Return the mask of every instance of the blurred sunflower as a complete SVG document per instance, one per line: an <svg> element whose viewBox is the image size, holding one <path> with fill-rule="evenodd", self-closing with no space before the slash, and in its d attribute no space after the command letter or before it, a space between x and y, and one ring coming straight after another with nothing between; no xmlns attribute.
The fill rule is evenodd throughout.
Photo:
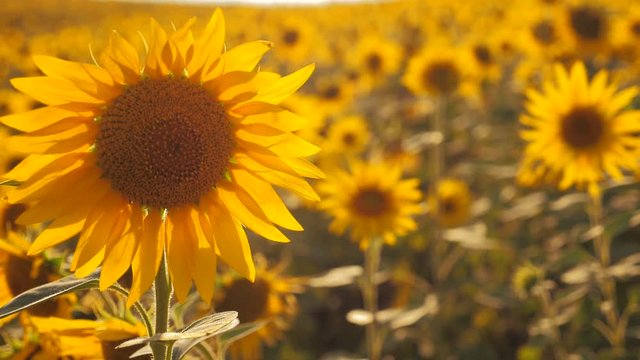
<svg viewBox="0 0 640 360"><path fill-rule="evenodd" d="M368 35L361 38L355 48L353 53L353 57L350 57L351 65L358 74L358 82L366 90L370 89L374 86L381 84L387 76L395 74L398 70L402 59L402 49L400 45L392 41L379 36L372 35Z"/></svg>
<svg viewBox="0 0 640 360"><path fill-rule="evenodd" d="M314 45L317 41L315 38L316 34L316 30L311 22L295 17L288 16L282 18L272 31L275 32L273 39L277 46L276 57L285 63L294 64L300 64L305 62L310 56Z"/></svg>
<svg viewBox="0 0 640 360"><path fill-rule="evenodd" d="M589 83L586 69L583 63L575 63L569 72L560 65L555 65L555 82L546 81L541 92L531 89L527 91L528 100L526 104L527 114L521 116L520 121L527 128L521 132L521 137L527 142L518 179L525 184L532 184L541 180L555 182L562 191L574 185L581 189L587 187L592 196L598 193L598 183L605 177L605 173L616 179L621 179L623 169L637 169L637 155L640 145L640 140L636 135L640 129L640 111L625 109L639 92L635 87L619 90L616 83L608 84L608 73L601 69Z"/></svg>
<svg viewBox="0 0 640 360"><path fill-rule="evenodd" d="M222 275L222 287L216 292L215 303L215 311L238 311L240 323L265 322L265 324L256 331L234 342L229 349L233 359L262 359L261 343L271 346L280 339L288 328L297 311L297 302L295 294L302 291L300 280L282 275L284 264L273 268L268 268L266 260L262 257L256 257L256 277L253 283L239 277L232 272Z"/></svg>
<svg viewBox="0 0 640 360"><path fill-rule="evenodd" d="M406 71L402 79L403 84L415 94L420 95L428 94L436 96L443 95L451 95L458 92L467 96L471 96L477 94L477 83L474 79L475 76L473 63L470 62L469 57L464 55L464 50L455 48L447 45L437 45L437 43L432 46L428 46L418 54L411 58Z"/></svg>
<svg viewBox="0 0 640 360"><path fill-rule="evenodd" d="M609 49L610 21L606 6L576 1L576 2L565 4L562 10L562 15L558 17L558 28L563 39L570 44L575 52L600 55L604 54Z"/></svg>
<svg viewBox="0 0 640 360"><path fill-rule="evenodd" d="M319 192L324 195L324 200L319 204L322 209L334 218L330 225L330 230L340 235L350 226L351 239L359 242L361 248L366 248L373 237L382 237L387 244L395 244L397 236L401 236L416 228L416 223L411 217L421 211L420 200L422 195L418 188L419 183L418 179L401 179L402 171L400 167L382 163L376 164L367 164L353 160L350 173L336 169L328 176L328 180L318 185Z"/></svg>
<svg viewBox="0 0 640 360"><path fill-rule="evenodd" d="M221 11L217 9L196 41L190 30L195 17L168 35L153 19L147 54L142 61L135 49L116 33L112 33L108 46L99 58L101 66L70 62L48 56L36 56L34 60L45 76L12 79L13 86L48 106L25 113L3 117L0 121L28 134L11 138L10 144L30 156L4 176L22 183L7 195L10 203L28 203L29 207L16 221L23 224L51 221L30 247L29 254L34 254L80 234L71 267L80 278L101 265L100 289L105 290L132 267L133 278L129 305L151 286L166 249L169 270L178 300L185 301L193 280L202 298L208 302L213 295L216 255L247 278L254 279L255 271L244 226L271 240L282 242L290 241L275 225L297 231L302 230L271 185L277 185L289 189L307 199L318 200L318 196L302 176L321 178L322 172L302 158L316 153L318 148L290 133L304 126L304 120L277 105L308 79L314 67L310 65L286 77L256 70L257 63L271 47L270 43L259 41L244 44L223 52L225 27Z"/></svg>
<svg viewBox="0 0 640 360"><path fill-rule="evenodd" d="M370 137L370 132L366 120L360 116L356 115L349 115L337 119L329 126L325 143L321 154L324 156L335 156L337 155L349 157L355 156L362 153L369 143Z"/></svg>
<svg viewBox="0 0 640 360"><path fill-rule="evenodd" d="M315 107L316 111L321 112L324 116L334 115L345 111L353 99L355 91L355 86L353 81L344 74L336 73L337 74L326 75L321 78L316 79L314 94L317 103Z"/></svg>
<svg viewBox="0 0 640 360"><path fill-rule="evenodd" d="M614 49L614 55L617 60L621 60L628 63L638 62L640 53L637 47L637 45L640 40L640 4L631 4L625 13L613 22L612 27L611 42Z"/></svg>
<svg viewBox="0 0 640 360"><path fill-rule="evenodd" d="M31 326L37 335L38 344L28 343L13 356L18 359L30 359L39 360L54 359L97 360L127 359L136 348L114 349L117 345L126 340L136 337L146 335L144 327L139 323L133 324L121 319L112 317L104 320L69 319L54 317L35 317L30 317Z"/></svg>
<svg viewBox="0 0 640 360"><path fill-rule="evenodd" d="M440 225L446 228L456 227L462 225L469 219L471 207L471 193L466 183L460 180L454 179L442 179L437 183L433 193L428 196L428 207L429 211L437 220Z"/></svg>

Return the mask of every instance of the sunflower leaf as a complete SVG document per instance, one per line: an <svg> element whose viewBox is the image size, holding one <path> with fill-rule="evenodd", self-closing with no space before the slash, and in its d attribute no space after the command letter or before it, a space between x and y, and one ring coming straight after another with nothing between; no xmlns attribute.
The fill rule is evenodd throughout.
<svg viewBox="0 0 640 360"><path fill-rule="evenodd" d="M155 335L151 337L142 337L131 339L120 344L116 348L122 348L146 344L143 348L137 350L130 358L142 356L151 354L151 347L146 345L153 342L173 343L172 352L172 359L181 359L195 346L201 342L211 337L218 335L231 329L237 326L240 321L237 319L238 313L234 311L229 311L209 315L195 321L178 332L168 332Z"/></svg>
<svg viewBox="0 0 640 360"><path fill-rule="evenodd" d="M7 179L5 180L0 180L0 185L5 186L13 186L15 187L21 185L21 182L11 179Z"/></svg>
<svg viewBox="0 0 640 360"><path fill-rule="evenodd" d="M30 289L15 297L6 304L0 308L0 318L8 316L61 295L71 292L93 288L97 288L99 282L100 268L86 277L78 279L73 274L52 282Z"/></svg>
<svg viewBox="0 0 640 360"><path fill-rule="evenodd" d="M220 340L223 346L228 346L232 343L253 333L263 327L267 322L253 322L251 323L246 323L238 326L231 330L226 332L220 336Z"/></svg>

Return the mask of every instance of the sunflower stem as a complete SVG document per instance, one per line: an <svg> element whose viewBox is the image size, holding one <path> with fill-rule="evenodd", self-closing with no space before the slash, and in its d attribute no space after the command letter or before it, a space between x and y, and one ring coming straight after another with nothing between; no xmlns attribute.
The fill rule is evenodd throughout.
<svg viewBox="0 0 640 360"><path fill-rule="evenodd" d="M602 198L601 194L589 194L590 202L590 220L592 228L597 228L597 234L594 239L594 251L600 263L602 272L601 277L598 282L603 298L603 303L601 307L606 319L607 325L613 335L609 340L615 354L619 356L624 356L625 352L625 323L620 321L619 315L617 311L616 288L616 281L606 272L610 265L611 238L605 234L603 217Z"/></svg>
<svg viewBox="0 0 640 360"><path fill-rule="evenodd" d="M378 292L375 276L379 267L383 242L381 237L374 237L365 251L365 277L362 291L365 308L371 315L371 320L366 327L366 339L368 355L370 360L379 360L382 348L382 340L378 334L377 309Z"/></svg>
<svg viewBox="0 0 640 360"><path fill-rule="evenodd" d="M166 253L163 253L162 260L154 283L155 293L155 334L161 334L168 331L169 323L169 316L171 292L171 286L167 270L166 257ZM152 342L151 344L154 360L171 360L171 347L166 344L159 342Z"/></svg>
<svg viewBox="0 0 640 360"><path fill-rule="evenodd" d="M431 164L430 175L431 181L430 192L437 198L438 185L443 175L445 166L445 151L444 147L445 133L445 122L448 103L446 95L441 95L436 97L435 102L435 108L432 119L432 132L439 134L439 141L433 147L431 153ZM438 213L431 215L431 224L430 228L433 232L433 240L432 265L432 273L434 281L437 281L441 261L445 256L447 249L447 244L442 241L443 234L438 219ZM437 207L440 205L436 206L436 213L440 211Z"/></svg>
<svg viewBox="0 0 640 360"><path fill-rule="evenodd" d="M137 300L133 305L135 309L139 315L145 326L148 336L154 336L154 328L151 322L149 315L142 304ZM117 283L115 283L109 288L129 298L130 294L128 290Z"/></svg>

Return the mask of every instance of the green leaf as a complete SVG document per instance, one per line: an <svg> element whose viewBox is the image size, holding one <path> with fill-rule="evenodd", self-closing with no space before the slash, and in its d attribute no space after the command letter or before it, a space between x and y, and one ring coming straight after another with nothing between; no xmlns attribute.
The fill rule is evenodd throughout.
<svg viewBox="0 0 640 360"><path fill-rule="evenodd" d="M195 346L199 343L209 338L225 332L237 326L239 322L237 318L238 313L234 311L228 311L212 314L204 317L193 322L178 332L168 332L155 335L151 337L142 337L131 339L120 344L115 348L121 348L146 344L146 345L131 355L131 358L149 355L151 354L151 347L147 344L155 342L173 343L172 352L172 359L178 360L182 358Z"/></svg>
<svg viewBox="0 0 640 360"><path fill-rule="evenodd" d="M15 180L9 179L5 179L7 180L0 180L0 185L9 186L18 186L22 183Z"/></svg>
<svg viewBox="0 0 640 360"><path fill-rule="evenodd" d="M97 288L99 283L100 269L98 269L86 277L79 279L72 275L60 279L31 289L15 297L6 304L0 308L0 318L2 318L18 312L56 297L70 292L93 288Z"/></svg>
<svg viewBox="0 0 640 360"><path fill-rule="evenodd" d="M227 346L236 341L251 334L264 326L267 322L254 322L242 324L226 332L220 336L220 340L223 346Z"/></svg>

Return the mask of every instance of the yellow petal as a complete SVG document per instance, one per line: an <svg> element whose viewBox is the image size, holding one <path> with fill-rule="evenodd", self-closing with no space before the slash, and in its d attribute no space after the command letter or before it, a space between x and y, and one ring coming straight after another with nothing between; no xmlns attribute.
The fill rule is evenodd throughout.
<svg viewBox="0 0 640 360"><path fill-rule="evenodd" d="M130 295L127 301L127 307L132 306L146 290L150 288L157 274L162 259L166 236L165 235L166 230L165 225L158 210L152 209L144 220L142 234L137 252L132 261L132 271L133 279L131 287Z"/></svg>
<svg viewBox="0 0 640 360"><path fill-rule="evenodd" d="M311 64L289 75L279 79L268 86L261 89L253 100L254 101L260 101L273 104L278 104L295 92L303 85L305 84L315 69L315 64Z"/></svg>
<svg viewBox="0 0 640 360"><path fill-rule="evenodd" d="M28 251L28 255L34 255L42 251L47 248L54 246L67 240L78 233L82 229L85 220L83 219L73 223L67 224L60 226L59 223L64 223L64 220L54 220L35 240Z"/></svg>
<svg viewBox="0 0 640 360"><path fill-rule="evenodd" d="M0 118L0 122L8 126L21 131L28 132L39 130L54 124L64 119L70 118L79 116L76 112L52 106L48 106L21 113L9 115Z"/></svg>
<svg viewBox="0 0 640 360"><path fill-rule="evenodd" d="M229 210L234 217L247 227L256 233L270 240L281 242L289 242L290 240L271 223L260 207L247 192L238 186L230 186L225 184L217 187L217 192L222 202Z"/></svg>
<svg viewBox="0 0 640 360"><path fill-rule="evenodd" d="M198 246L194 225L189 214L191 210L189 206L184 206L180 208L172 209L167 217L169 239L167 255L169 269L178 302L184 302L186 299L190 290L194 271L194 263L193 263Z"/></svg>
<svg viewBox="0 0 640 360"><path fill-rule="evenodd" d="M100 105L104 104L104 100L96 98L79 89L76 85L69 81L52 77L43 76L41 77L32 77L14 78L10 80L11 84L17 89L24 93L45 104L50 105L61 105L69 103L82 103Z"/></svg>
<svg viewBox="0 0 640 360"><path fill-rule="evenodd" d="M207 206L208 212L208 216L217 246L220 252L220 258L227 264L241 275L251 281L255 280L255 267L253 263L251 252L246 234L241 226L220 203L210 197L205 197L203 200Z"/></svg>
<svg viewBox="0 0 640 360"><path fill-rule="evenodd" d="M263 210L269 220L285 228L296 231L302 231L303 229L290 212L280 197L270 184L254 176L249 172L243 169L231 169L233 179L243 186L249 194Z"/></svg>

